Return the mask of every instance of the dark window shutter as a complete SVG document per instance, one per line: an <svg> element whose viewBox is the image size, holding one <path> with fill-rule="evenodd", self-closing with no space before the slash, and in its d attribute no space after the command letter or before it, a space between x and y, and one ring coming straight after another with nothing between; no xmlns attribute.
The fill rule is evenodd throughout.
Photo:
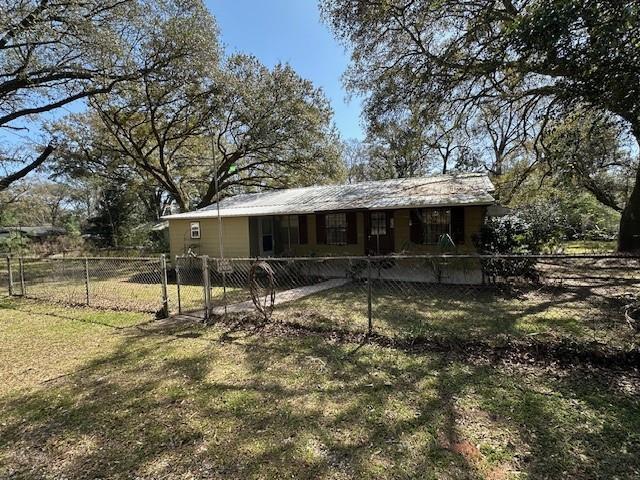
<svg viewBox="0 0 640 480"><path fill-rule="evenodd" d="M315 214L316 228L316 244L326 244L326 237L325 218L325 214Z"/></svg>
<svg viewBox="0 0 640 480"><path fill-rule="evenodd" d="M424 230L423 232L422 224L419 218L418 211L413 208L410 212L410 242L417 244L423 244L423 237Z"/></svg>
<svg viewBox="0 0 640 480"><path fill-rule="evenodd" d="M307 219L307 215L298 215L299 238L299 244L308 244L308 234Z"/></svg>
<svg viewBox="0 0 640 480"><path fill-rule="evenodd" d="M451 210L451 226L452 238L455 244L465 244L465 207L453 207Z"/></svg>
<svg viewBox="0 0 640 480"><path fill-rule="evenodd" d="M347 228L347 244L358 244L357 233L358 235L357 228L357 216L356 212L346 212Z"/></svg>

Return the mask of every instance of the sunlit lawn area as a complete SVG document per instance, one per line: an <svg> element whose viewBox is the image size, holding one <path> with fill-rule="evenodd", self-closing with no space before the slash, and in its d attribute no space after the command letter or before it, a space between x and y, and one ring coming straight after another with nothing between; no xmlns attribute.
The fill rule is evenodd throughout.
<svg viewBox="0 0 640 480"><path fill-rule="evenodd" d="M141 259L131 258L130 260L116 259L91 259L87 265L89 269L89 304L98 308L151 312L157 312L162 306L162 290L158 262L154 259ZM85 281L85 261L81 259L68 259L66 260L29 260L25 262L25 285L27 296L38 299L76 305L84 305L87 301L87 287ZM204 310L204 291L201 271L191 271L178 287L174 275L170 275L167 290L171 312L178 312L178 288L180 289L180 303L184 311ZM226 287L227 302L245 301L249 298L247 290L243 285ZM212 285L211 300L214 305L222 304L223 292L221 287ZM19 274L14 270L14 289L19 293L21 289Z"/></svg>
<svg viewBox="0 0 640 480"><path fill-rule="evenodd" d="M418 291L405 294L385 288L373 290L372 314L374 332L394 337L437 336L452 340L481 340L498 344L510 339L534 339L541 342L567 340L583 343L599 342L616 348L631 349L640 344L640 337L624 318L624 301L592 295L586 296L554 290L529 289L521 292L505 293L495 289L476 286L444 286L429 285ZM366 286L358 283L346 287L330 290L278 307L274 315L278 319L335 328L363 331L367 329L368 311Z"/></svg>
<svg viewBox="0 0 640 480"><path fill-rule="evenodd" d="M575 240L565 242L561 245L565 254L579 254L602 253L612 253L616 251L617 243L615 240Z"/></svg>
<svg viewBox="0 0 640 480"><path fill-rule="evenodd" d="M3 301L0 315L0 478L494 478L637 478L640 473L640 428L638 379L630 374L561 370L545 366L492 365L439 354L411 354L376 346L332 343L314 335L291 337L191 324L160 327L143 314L105 312L39 304L26 301Z"/></svg>
<svg viewBox="0 0 640 480"><path fill-rule="evenodd" d="M129 281L126 277L120 278L115 277L110 279L90 282L89 295L90 305L101 308L106 308L152 312L159 310L162 305L162 291L160 283L143 283ZM54 282L49 281L27 285L26 290L29 297L44 300L81 305L86 303L86 284L77 281L71 282L60 281ZM204 291L202 285L180 285L180 296L182 309L186 311L200 310L204 309ZM226 287L227 301L231 303L245 300L249 298L247 290L242 288ZM178 288L175 283L170 283L167 289L170 309L175 313L178 309ZM213 287L211 295L213 305L222 304L222 298L223 292L221 287Z"/></svg>

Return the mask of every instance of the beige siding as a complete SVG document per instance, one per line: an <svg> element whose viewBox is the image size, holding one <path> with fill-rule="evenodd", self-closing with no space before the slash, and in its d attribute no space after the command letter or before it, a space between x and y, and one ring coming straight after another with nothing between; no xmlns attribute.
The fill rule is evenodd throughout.
<svg viewBox="0 0 640 480"><path fill-rule="evenodd" d="M198 254L213 257L219 257L219 242L218 219L200 219L201 239L190 239L190 225L193 220L169 220L169 226L171 255L172 259L177 255L183 255L190 249ZM223 218L223 240L225 257L246 257L250 256L249 229L248 217Z"/></svg>

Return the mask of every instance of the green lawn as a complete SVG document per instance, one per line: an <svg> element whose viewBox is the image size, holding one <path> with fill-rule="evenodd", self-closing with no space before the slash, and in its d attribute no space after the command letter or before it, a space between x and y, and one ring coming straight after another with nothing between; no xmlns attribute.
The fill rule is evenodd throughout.
<svg viewBox="0 0 640 480"><path fill-rule="evenodd" d="M108 280L93 281L90 283L89 296L90 305L100 308L147 312L154 312L160 309L162 298L161 284L155 283L143 283L130 281L126 278L115 277ZM86 305L86 284L76 281L38 282L27 286L26 289L28 297L41 300L58 302L73 305ZM204 310L204 296L203 287L199 285L180 285L181 308L185 311ZM232 303L249 299L248 289L231 287L226 288L227 301ZM169 299L169 305L172 312L178 312L178 287L174 284L169 284L167 291ZM211 291L212 305L222 305L222 287L214 287Z"/></svg>
<svg viewBox="0 0 640 480"><path fill-rule="evenodd" d="M600 343L610 347L628 350L640 345L640 335L627 324L624 315L625 300L608 297L604 293L583 292L579 290L530 288L515 292L504 292L494 288L429 285L418 291L404 293L386 288L373 288L372 316L374 332L393 337L438 337L450 340L481 341L498 344L511 340L534 340L538 342L551 342L570 341L582 344ZM368 310L366 285L352 284L342 288L325 291L278 307L273 318L284 322L293 321L309 325L366 332L368 319Z"/></svg>
<svg viewBox="0 0 640 480"><path fill-rule="evenodd" d="M147 312L154 313L162 307L162 290L158 262L154 260L130 258L130 260L114 259L90 259L88 264L89 272L89 305L99 308ZM85 259L50 260L30 259L24 262L26 290L27 296L37 299L73 305L87 305L87 288L85 282ZM204 296L201 271L188 271L180 287L180 298L183 311L204 310ZM169 306L172 312L178 312L178 288L174 279L170 275L168 288ZM226 293L229 302L243 301L249 298L248 289L229 286ZM212 305L222 305L222 287L212 287L211 292ZM14 270L14 288L17 293L22 291L17 270Z"/></svg>
<svg viewBox="0 0 640 480"><path fill-rule="evenodd" d="M494 364L432 353L414 354L376 346L331 342L317 336L276 335L277 329L254 330L194 325L160 325L144 315L66 308L27 301L3 300L0 311L0 478L440 478L460 479L545 478L637 478L640 473L640 380L632 373L565 369L544 365Z"/></svg>
<svg viewBox="0 0 640 480"><path fill-rule="evenodd" d="M576 240L572 241L565 241L562 245L565 254L580 254L603 253L611 253L616 251L617 243L615 240L602 240L598 241L594 240Z"/></svg>

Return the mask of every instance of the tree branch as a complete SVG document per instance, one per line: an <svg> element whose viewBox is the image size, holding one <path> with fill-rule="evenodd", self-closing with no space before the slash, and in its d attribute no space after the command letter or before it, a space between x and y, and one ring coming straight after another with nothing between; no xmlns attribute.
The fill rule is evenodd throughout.
<svg viewBox="0 0 640 480"><path fill-rule="evenodd" d="M26 30L34 23L36 19L48 6L49 0L41 0L37 7L30 13L19 22L17 26L7 31L0 39L0 50L6 47L9 41L14 38L21 32Z"/></svg>
<svg viewBox="0 0 640 480"><path fill-rule="evenodd" d="M33 161L21 169L0 179L0 191L2 191L9 187L12 183L23 178L28 174L39 167L44 163L54 150L54 145L50 142L40 155Z"/></svg>

